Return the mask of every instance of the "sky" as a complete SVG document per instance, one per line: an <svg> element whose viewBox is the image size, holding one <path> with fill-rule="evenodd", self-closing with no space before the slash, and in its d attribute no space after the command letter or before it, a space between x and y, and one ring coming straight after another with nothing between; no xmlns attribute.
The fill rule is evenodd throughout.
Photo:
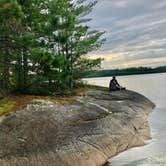
<svg viewBox="0 0 166 166"><path fill-rule="evenodd" d="M103 31L105 31L104 37L106 38L105 44L97 51L90 53L90 57L96 58L100 57L105 59L102 63L102 69L124 68L128 67L149 66L154 67L164 65L166 65L166 0L98 0L98 2L89 16L93 20L88 24L91 28Z"/></svg>

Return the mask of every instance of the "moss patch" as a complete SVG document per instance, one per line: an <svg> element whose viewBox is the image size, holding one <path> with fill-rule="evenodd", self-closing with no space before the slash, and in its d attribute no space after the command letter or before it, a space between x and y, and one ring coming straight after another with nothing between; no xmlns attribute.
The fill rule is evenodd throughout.
<svg viewBox="0 0 166 166"><path fill-rule="evenodd" d="M75 95L70 95L64 96L66 95L52 96L45 96L27 95L11 95L5 98L0 100L0 116L7 114L12 111L22 110L27 104L31 103L33 99L38 99L49 100L56 103L57 104L64 105L62 104L73 102L77 97L78 96L83 95L90 89L95 89L102 88L103 90L103 87L91 86L91 85L89 86L80 88L76 88L75 91ZM81 123L89 123L92 121L90 120L86 120L84 121L79 122Z"/></svg>
<svg viewBox="0 0 166 166"><path fill-rule="evenodd" d="M7 98L0 100L0 116L9 112L14 108L16 102L12 99L8 98Z"/></svg>
<svg viewBox="0 0 166 166"><path fill-rule="evenodd" d="M0 116L5 115L3 114L7 114L13 111L20 110L28 104L31 103L32 99L33 101L34 96L20 95L16 96L12 95L10 96L9 96L1 100L0 101Z"/></svg>
<svg viewBox="0 0 166 166"><path fill-rule="evenodd" d="M83 124L91 123L96 120L79 120L78 123Z"/></svg>
<svg viewBox="0 0 166 166"><path fill-rule="evenodd" d="M8 114L8 113L13 111L22 110L25 106L26 108L27 104L31 103L33 99L38 99L49 100L56 103L57 104L63 105L63 104L71 102L75 100L78 95L80 95L84 94L87 90L86 88L78 88L77 90L76 88L76 93L75 95L65 96L44 96L26 95L11 95L5 98L0 100L0 116L5 115L3 114Z"/></svg>

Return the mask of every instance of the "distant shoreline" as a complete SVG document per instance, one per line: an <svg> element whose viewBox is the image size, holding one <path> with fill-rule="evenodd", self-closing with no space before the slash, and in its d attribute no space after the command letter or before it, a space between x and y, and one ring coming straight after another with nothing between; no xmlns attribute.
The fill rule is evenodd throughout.
<svg viewBox="0 0 166 166"><path fill-rule="evenodd" d="M115 76L125 76L137 75L141 75L154 74L161 74L159 73L163 74L161 73L166 73L166 72L156 72L152 73L144 73L130 74L119 75L117 74L118 75L115 74ZM114 75L109 75L105 76L101 76L87 77L83 77L86 78L92 78L105 77L110 77L114 76Z"/></svg>
<svg viewBox="0 0 166 166"><path fill-rule="evenodd" d="M135 75L150 74L165 73L166 73L166 66L160 66L162 67L150 68L146 67L132 68L120 69L104 70L96 71L92 73L89 73L84 76L84 78L88 78L103 77L110 77L115 75L116 76L120 76Z"/></svg>

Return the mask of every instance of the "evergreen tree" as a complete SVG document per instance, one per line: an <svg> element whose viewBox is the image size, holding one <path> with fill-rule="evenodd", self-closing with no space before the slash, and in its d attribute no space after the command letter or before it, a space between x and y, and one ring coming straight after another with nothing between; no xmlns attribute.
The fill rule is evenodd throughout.
<svg viewBox="0 0 166 166"><path fill-rule="evenodd" d="M11 80L10 79L11 65L13 61L13 55L12 57L13 52L14 52L19 49L19 45L16 43L15 42L15 38L19 31L21 21L20 18L21 18L23 14L21 8L17 2L16 0L0 0L0 18L1 22L0 27L0 69L1 83L1 87L6 89L10 88L10 84Z"/></svg>
<svg viewBox="0 0 166 166"><path fill-rule="evenodd" d="M89 21L90 21L90 19L86 19L85 17L92 9L96 3L96 1L90 3L86 5L83 5L85 1L78 1L59 0L57 1L52 1L50 8L50 21L48 25L49 28L52 27L49 29L49 33L51 29L51 42L52 40L55 45L53 45L57 55L62 56L63 56L64 60L64 65L62 69L61 68L64 78L60 79L65 79L65 83L66 83L68 87L73 88L74 78L78 77L78 72L77 74L78 69L82 70L81 67L80 63L83 62L84 66L88 66L92 68L98 64L100 64L101 60L99 58L96 62L96 60L89 60L91 59L85 60L87 58L85 57L87 53L96 49L100 47L104 41L103 39L100 39L103 33L95 30L90 30L90 28L86 25L84 24ZM56 10L57 6L64 6L60 8L57 8L61 10Z"/></svg>
<svg viewBox="0 0 166 166"><path fill-rule="evenodd" d="M53 93L59 89L70 89L74 87L74 82L82 73L90 70L100 65L101 59L92 60L87 58L87 53L93 51L101 46L104 40L101 37L103 33L95 30L92 30L85 24L91 20L84 17L92 10L97 1L86 4L83 0L51 0L0 0L0 17L1 21L0 30L0 76L2 88L11 89L21 93L43 93L44 90L47 93Z"/></svg>

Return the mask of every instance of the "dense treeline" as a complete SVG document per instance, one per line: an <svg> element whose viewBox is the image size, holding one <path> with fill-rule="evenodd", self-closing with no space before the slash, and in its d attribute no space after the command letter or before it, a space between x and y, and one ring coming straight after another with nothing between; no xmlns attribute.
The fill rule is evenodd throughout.
<svg viewBox="0 0 166 166"><path fill-rule="evenodd" d="M161 73L166 72L166 66L161 66L159 67L154 68L148 67L135 67L123 69L119 69L105 70L95 71L86 73L86 75L82 75L82 77L100 77L115 76L129 75L140 74L144 74L157 73Z"/></svg>
<svg viewBox="0 0 166 166"><path fill-rule="evenodd" d="M96 30L92 30L85 24L91 20L85 17L92 9L96 2L85 3L84 0L0 0L0 22L1 20L0 29L0 88L7 89L7 90L22 93L53 93L62 90L62 92L67 89L71 90L74 86L75 80L83 73L100 66L101 59L90 60L85 57L87 53L100 47L104 41L101 37L103 33Z"/></svg>

